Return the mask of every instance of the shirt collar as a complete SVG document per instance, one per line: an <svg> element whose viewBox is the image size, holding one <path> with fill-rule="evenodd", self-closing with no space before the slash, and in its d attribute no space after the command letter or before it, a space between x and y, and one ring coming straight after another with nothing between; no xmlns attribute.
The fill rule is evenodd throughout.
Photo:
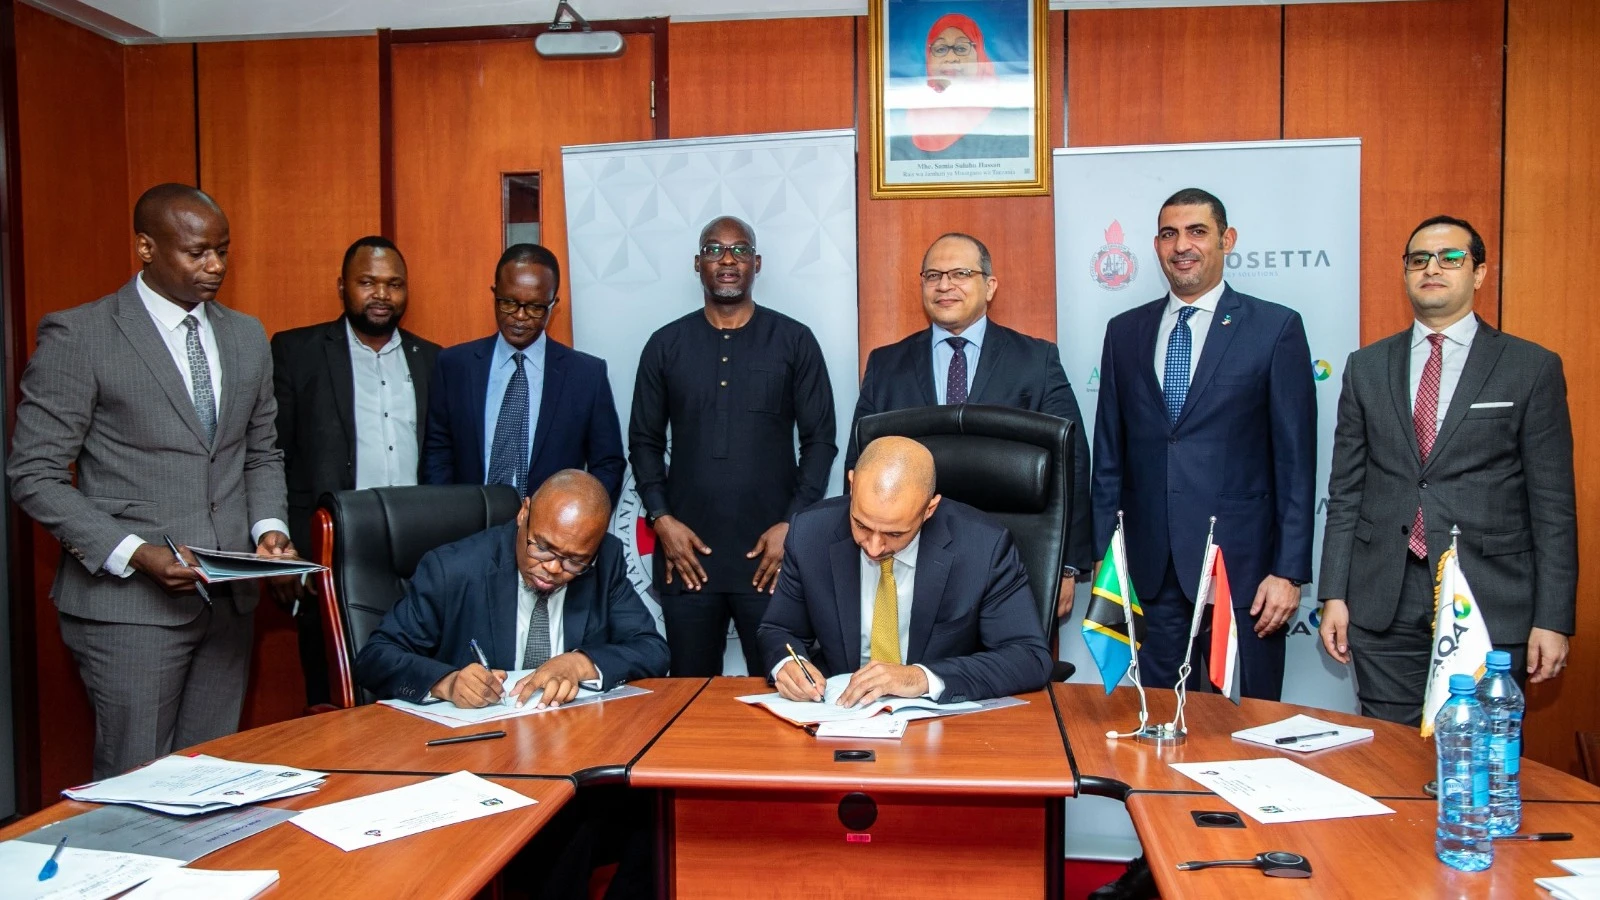
<svg viewBox="0 0 1600 900"><path fill-rule="evenodd" d="M1465 347L1470 346L1478 328L1478 320L1475 313L1470 313L1441 331L1450 342ZM1436 332L1419 321L1413 321L1413 338L1411 346L1415 348L1425 342L1428 335Z"/></svg>
<svg viewBox="0 0 1600 900"><path fill-rule="evenodd" d="M914 570L916 567L920 543L920 530L903 549L892 556L894 560ZM861 549L860 556L863 561L870 565L877 565L867 555L865 551Z"/></svg>
<svg viewBox="0 0 1600 900"><path fill-rule="evenodd" d="M966 328L959 337L966 339L971 345L975 346L981 351L986 331L988 320L986 314ZM949 338L958 336L936 324L930 323L931 329L932 344L936 347Z"/></svg>
<svg viewBox="0 0 1600 900"><path fill-rule="evenodd" d="M146 284L142 272L135 279L136 290L145 307L158 325L168 332L174 331L181 327L186 316L192 315L199 321L202 331L208 325L208 319L206 313L207 303L198 303L192 311L186 312L182 307L160 295Z"/></svg>
<svg viewBox="0 0 1600 900"><path fill-rule="evenodd" d="M370 347L363 343L347 319L344 322L350 349L353 351L358 350L366 350L371 351ZM387 343L379 350L374 352L378 355L385 355L398 349L401 344L401 338L397 328Z"/></svg>
<svg viewBox="0 0 1600 900"><path fill-rule="evenodd" d="M1221 295L1226 289L1226 281L1220 281L1215 287L1203 294L1191 304L1186 304L1169 291L1168 301L1165 312L1165 316L1175 318L1179 310L1187 305L1208 313L1214 313L1219 304Z"/></svg>
<svg viewBox="0 0 1600 900"><path fill-rule="evenodd" d="M548 331L542 331L537 339L524 351L527 363L536 369L543 370L545 359L546 340L548 335ZM508 343L503 336L497 333L491 365L491 370L511 362L512 355L518 351Z"/></svg>

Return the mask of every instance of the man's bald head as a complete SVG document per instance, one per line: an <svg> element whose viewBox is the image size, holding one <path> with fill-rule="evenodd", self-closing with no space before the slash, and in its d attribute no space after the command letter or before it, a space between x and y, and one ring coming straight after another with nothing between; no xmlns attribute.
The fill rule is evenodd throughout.
<svg viewBox="0 0 1600 900"><path fill-rule="evenodd" d="M516 546L518 566L525 583L535 591L548 593L570 582L596 560L610 517L610 499L604 488L594 476L579 470L567 469L550 476L522 505L517 516L518 528Z"/></svg>
<svg viewBox="0 0 1600 900"><path fill-rule="evenodd" d="M582 470L564 469L550 476L527 501L534 511L545 510L562 520L598 522L602 532L610 516L610 498L603 486L594 476Z"/></svg>
<svg viewBox="0 0 1600 900"><path fill-rule="evenodd" d="M180 211L223 216L222 210L210 196L193 186L176 183L163 183L155 186L145 191L136 202L133 214L133 229L136 234L145 234L158 239L171 233L173 214Z"/></svg>
<svg viewBox="0 0 1600 900"><path fill-rule="evenodd" d="M858 459L852 484L852 491L869 491L882 496L909 495L922 504L932 498L936 490L936 471L932 455L922 444L909 438L891 436L877 439L869 444Z"/></svg>
<svg viewBox="0 0 1600 900"><path fill-rule="evenodd" d="M854 540L873 561L881 561L904 549L918 533L923 523L932 516L940 501L936 491L936 471L932 454L920 443L904 437L884 437L870 443L863 451L854 470L850 473L851 495L850 521Z"/></svg>

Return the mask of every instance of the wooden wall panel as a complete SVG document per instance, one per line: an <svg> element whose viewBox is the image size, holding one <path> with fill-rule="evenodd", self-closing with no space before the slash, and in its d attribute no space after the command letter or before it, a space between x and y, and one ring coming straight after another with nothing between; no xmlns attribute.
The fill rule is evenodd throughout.
<svg viewBox="0 0 1600 900"><path fill-rule="evenodd" d="M373 37L201 43L197 70L201 187L214 196L230 218L232 242L230 269L221 297L225 304L260 318L269 333L335 318L341 311L334 287L343 253L354 239L379 232L378 45Z"/></svg>
<svg viewBox="0 0 1600 900"><path fill-rule="evenodd" d="M1491 324L1499 320L1499 268L1503 74L1504 0L1429 0L1422 2L1285 6L1284 138L1360 137L1362 141L1361 242L1361 342L1365 344L1406 328L1412 317L1403 288L1399 258L1412 227L1432 214L1449 213L1472 221L1490 247L1491 276L1478 298L1477 309Z"/></svg>
<svg viewBox="0 0 1600 900"><path fill-rule="evenodd" d="M1574 731L1600 731L1600 599L1592 575L1600 568L1600 468L1592 454L1600 442L1600 375L1593 363L1600 333L1593 311L1593 280L1584 266L1565 263L1567 238L1596 233L1600 226L1595 200L1600 194L1600 96L1592 84L1593 60L1600 43L1600 6L1589 0L1511 0L1509 7L1509 60L1506 83L1504 258L1501 323L1508 332L1532 340L1560 354L1564 360L1577 454L1580 573L1591 576L1579 581L1577 633L1573 640L1569 668L1558 681L1530 689L1524 751L1530 757L1577 772Z"/></svg>
<svg viewBox="0 0 1600 900"><path fill-rule="evenodd" d="M1067 134L1069 147L1277 139L1280 135L1280 42L1282 6L1240 7L1075 11L1067 14Z"/></svg>
<svg viewBox="0 0 1600 900"><path fill-rule="evenodd" d="M554 251L566 269L567 253L560 147L566 145L648 140L654 135L648 101L653 69L653 37L629 34L623 57L605 60L543 60L527 40L394 44L392 58L396 241L407 258L412 289L408 326L446 347L495 332L490 287L503 246L501 173L535 171L541 173L542 243ZM554 339L571 345L570 311L558 308L548 330ZM559 296L571 299L564 282Z"/></svg>
<svg viewBox="0 0 1600 900"><path fill-rule="evenodd" d="M927 327L917 274L923 253L940 234L952 231L970 232L990 248L999 287L990 308L992 319L1017 330L1054 341L1056 336L1054 216L1051 196L1019 197L910 199L871 199L871 153L858 153L859 343L862 370L870 351ZM1064 13L1051 12L1048 21L1048 98L1063 97ZM869 56L863 51L857 59L857 100L860 117L858 147L870 147ZM1048 125L1052 147L1061 145L1062 109L1059 101L1052 101ZM865 17L858 20L857 46L868 47Z"/></svg>
<svg viewBox="0 0 1600 900"><path fill-rule="evenodd" d="M669 25L671 110L670 133L673 138L848 128L854 126L855 17L776 19L673 24Z"/></svg>
<svg viewBox="0 0 1600 900"><path fill-rule="evenodd" d="M195 116L194 48L193 44L131 45L124 49L124 90L126 101L127 178L128 217L139 196L152 185L170 182L195 184L198 176ZM129 252L130 265L135 269L139 266L130 241Z"/></svg>

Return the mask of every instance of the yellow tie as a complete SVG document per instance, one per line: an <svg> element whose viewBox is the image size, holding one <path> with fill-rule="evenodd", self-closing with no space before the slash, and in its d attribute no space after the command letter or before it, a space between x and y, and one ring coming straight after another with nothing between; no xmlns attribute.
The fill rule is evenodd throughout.
<svg viewBox="0 0 1600 900"><path fill-rule="evenodd" d="M893 556L880 562L880 578L876 590L870 639L870 656L872 660L898 665L902 662L899 644L899 636L897 590L893 570Z"/></svg>

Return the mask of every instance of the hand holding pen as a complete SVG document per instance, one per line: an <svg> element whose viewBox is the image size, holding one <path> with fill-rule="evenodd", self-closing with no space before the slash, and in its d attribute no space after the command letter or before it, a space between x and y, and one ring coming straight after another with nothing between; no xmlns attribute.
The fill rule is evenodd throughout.
<svg viewBox="0 0 1600 900"><path fill-rule="evenodd" d="M198 569L185 558L177 545L170 536L164 534L163 539L178 565L193 572L196 575L192 585L199 595L209 606L213 602Z"/></svg>
<svg viewBox="0 0 1600 900"><path fill-rule="evenodd" d="M824 698L824 691L817 679L821 674L807 661L800 658L791 645L785 644L791 662L795 662L794 666L785 665L779 668L774 681L779 694L789 700L821 702Z"/></svg>

